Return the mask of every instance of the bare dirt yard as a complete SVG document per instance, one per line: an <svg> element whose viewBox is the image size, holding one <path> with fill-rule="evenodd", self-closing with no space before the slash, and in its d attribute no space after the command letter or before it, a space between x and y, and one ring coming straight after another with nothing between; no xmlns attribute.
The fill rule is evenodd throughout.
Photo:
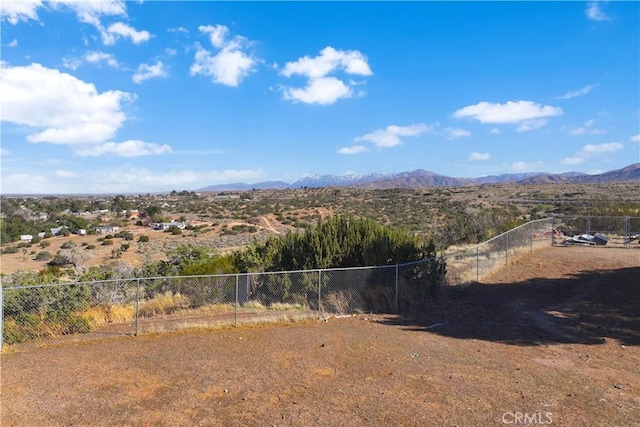
<svg viewBox="0 0 640 427"><path fill-rule="evenodd" d="M410 317L360 315L356 317L248 327L179 332L57 345L2 354L2 426L113 425L202 425L439 426L535 425L584 426L640 426L640 250L584 247L548 247L523 256L477 285L448 289L441 303Z"/></svg>

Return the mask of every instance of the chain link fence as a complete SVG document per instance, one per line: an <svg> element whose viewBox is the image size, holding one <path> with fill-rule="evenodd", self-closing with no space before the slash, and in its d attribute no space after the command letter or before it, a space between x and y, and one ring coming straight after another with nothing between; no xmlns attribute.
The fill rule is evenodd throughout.
<svg viewBox="0 0 640 427"><path fill-rule="evenodd" d="M484 276L497 268L508 265L510 259L521 253L552 244L554 232L554 218L546 218L529 222L499 235L483 243L445 255L447 272L446 277L446 285L455 285L471 283L480 283Z"/></svg>
<svg viewBox="0 0 640 427"><path fill-rule="evenodd" d="M2 309L0 343L6 347L21 347L90 339L168 331L188 328L192 329L342 315L370 312L387 313L412 309L418 304L433 300L439 296L444 274L442 260L426 259L410 263L373 267L234 274L202 276L157 277L27 286L3 286L0 294Z"/></svg>
<svg viewBox="0 0 640 427"><path fill-rule="evenodd" d="M532 221L508 231L480 244L445 255L447 272L444 284L453 285L481 282L484 276L497 268L508 265L510 260L520 253L531 251L539 247L553 245L605 245L611 247L638 247L640 243L640 217L620 216L553 216L553 217Z"/></svg>
<svg viewBox="0 0 640 427"><path fill-rule="evenodd" d="M606 246L619 247L629 247L640 244L640 217L622 216L555 216L555 226L558 231L555 235L554 244L596 244L596 242L589 243L589 238L598 234L604 237L599 243L606 242ZM579 238L585 234L585 238L581 239Z"/></svg>
<svg viewBox="0 0 640 427"><path fill-rule="evenodd" d="M205 328L274 321L291 320L371 312L377 313L406 312L441 297L444 285L480 283L485 275L508 264L517 255L544 246L566 244L569 236L583 234L602 234L608 238L607 244L629 247L636 244L640 231L640 218L636 217L554 217L531 221L480 244L435 258L401 264L372 267L194 276L135 278L103 281L26 286L3 284L0 294L0 346L22 346L166 331L188 328Z"/></svg>

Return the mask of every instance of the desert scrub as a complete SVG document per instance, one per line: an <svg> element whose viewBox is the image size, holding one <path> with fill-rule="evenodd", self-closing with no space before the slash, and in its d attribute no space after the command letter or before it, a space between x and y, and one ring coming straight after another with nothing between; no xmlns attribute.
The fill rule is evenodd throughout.
<svg viewBox="0 0 640 427"><path fill-rule="evenodd" d="M139 307L139 315L143 317L150 317L156 315L169 314L179 310L189 308L189 299L186 297L178 293L174 294L169 291L165 293L157 295L151 299L141 303Z"/></svg>
<svg viewBox="0 0 640 427"><path fill-rule="evenodd" d="M46 251L39 251L35 257L35 260L40 261L48 261L52 258L52 254L50 252Z"/></svg>

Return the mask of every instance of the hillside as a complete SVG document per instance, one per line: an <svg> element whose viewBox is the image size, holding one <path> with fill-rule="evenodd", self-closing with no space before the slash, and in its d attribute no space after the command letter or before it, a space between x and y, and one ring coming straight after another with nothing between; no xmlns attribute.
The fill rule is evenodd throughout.
<svg viewBox="0 0 640 427"><path fill-rule="evenodd" d="M350 187L368 189L376 189L446 187L456 187L493 184L510 184L527 185L563 183L568 184L594 184L628 182L640 182L640 163L635 163L627 167L598 174L590 175L578 172L568 172L556 174L537 172L495 175L472 178L450 177L421 169L393 174L376 174L335 176L331 175L312 175L290 183L279 181L268 181L251 184L239 183L207 186L196 191L205 192L230 191L243 191L253 189L283 189L337 187Z"/></svg>

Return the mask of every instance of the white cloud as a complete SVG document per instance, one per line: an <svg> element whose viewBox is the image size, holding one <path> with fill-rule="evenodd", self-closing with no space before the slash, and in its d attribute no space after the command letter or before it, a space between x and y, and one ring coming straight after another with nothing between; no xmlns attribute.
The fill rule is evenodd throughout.
<svg viewBox="0 0 640 427"><path fill-rule="evenodd" d="M156 170L134 167L129 165L116 168L95 168L88 170L74 172L62 169L51 172L51 177L43 174L27 174L21 173L2 176L2 193L20 194L105 193L141 192L167 191L173 189L196 189L211 185L234 182L254 182L264 177L264 171L260 169L254 170L178 170L162 169Z"/></svg>
<svg viewBox="0 0 640 427"><path fill-rule="evenodd" d="M520 173L536 171L544 165L544 163L540 161L536 162L532 162L518 161L519 162L514 162L507 166L507 169L511 171Z"/></svg>
<svg viewBox="0 0 640 427"><path fill-rule="evenodd" d="M121 168L103 173L99 172L88 177L89 182L87 187L90 192L103 193L141 191L164 191L177 188L198 188L222 183L254 181L261 178L264 174L262 170L216 170L204 171L182 170L162 170L158 171L142 168Z"/></svg>
<svg viewBox="0 0 640 427"><path fill-rule="evenodd" d="M209 26L199 26L198 29L201 32L205 34L209 34L210 38L211 45L216 48L220 49L224 47L226 39L229 33L228 27L221 25L212 26L208 25Z"/></svg>
<svg viewBox="0 0 640 427"><path fill-rule="evenodd" d="M129 38L135 44L140 44L147 41L151 38L151 34L147 30L138 31L132 27L122 22L116 22L108 27L107 29L100 29L104 45L113 45L120 37Z"/></svg>
<svg viewBox="0 0 640 427"><path fill-rule="evenodd" d="M18 46L18 42L17 38L14 38L12 41L5 45L3 46L13 48Z"/></svg>
<svg viewBox="0 0 640 427"><path fill-rule="evenodd" d="M122 22L117 22L105 28L100 21L103 16L116 16L127 17L126 1L122 0L54 0L47 2L47 6L55 9L65 7L75 12L77 17L80 22L94 26L100 32L104 45L113 45L119 37L130 38L136 45L149 40L151 34L147 31L139 31ZM21 21L38 20L37 9L44 6L41 0L9 0L0 3L0 10L3 19L14 25Z"/></svg>
<svg viewBox="0 0 640 427"><path fill-rule="evenodd" d="M303 88L282 87L283 99L310 104L329 105L342 98L350 98L353 94L352 88L342 81L334 77L324 77L310 80L307 86Z"/></svg>
<svg viewBox="0 0 640 427"><path fill-rule="evenodd" d="M561 107L543 106L530 101L518 100L520 101L509 101L504 104L497 103L483 102L465 107L454 112L453 117L458 119L463 118L468 118L473 119L485 124L518 124L517 132L522 132L540 128L547 124L547 117L562 115L563 111Z"/></svg>
<svg viewBox="0 0 640 427"><path fill-rule="evenodd" d="M572 165L584 163L596 157L621 150L623 148L623 144L615 142L609 142L611 143L595 144L587 144L573 156L562 159L562 164Z"/></svg>
<svg viewBox="0 0 640 427"><path fill-rule="evenodd" d="M55 192L56 188L51 188L51 181L44 176L33 174L19 173L2 176L2 193L5 194L9 193L12 194L29 194L48 193Z"/></svg>
<svg viewBox="0 0 640 427"><path fill-rule="evenodd" d="M196 52L193 63L190 68L190 75L203 75L212 77L213 82L235 87L254 70L258 60L253 54L246 50L253 44L243 36L236 36L227 41L228 30L226 26L218 25L216 27L208 26L200 26L199 29L202 33L209 34L212 46L219 51L214 54L203 48L200 44L196 44Z"/></svg>
<svg viewBox="0 0 640 427"><path fill-rule="evenodd" d="M354 87L361 84L361 82L351 80L345 81L329 74L341 71L347 74L359 76L369 76L373 74L368 64L367 59L361 52L354 50L349 51L337 50L331 47L326 47L315 57L304 56L296 61L286 63L280 74L286 77L297 75L307 78L307 83L305 87L299 88L280 86L283 93L283 99L298 102L303 102L309 104L330 105L342 98L349 98L354 96ZM364 91L358 91L355 95L363 95Z"/></svg>
<svg viewBox="0 0 640 427"><path fill-rule="evenodd" d="M111 138L127 118L121 109L123 102L130 100L134 97L126 92L113 90L99 93L93 84L82 81L71 75L35 63L28 66L18 66L12 67L3 62L3 70L0 76L0 99L3 105L2 120L8 122L29 127L33 132L26 137L29 142L47 142L57 144L84 144L101 143Z"/></svg>
<svg viewBox="0 0 640 427"><path fill-rule="evenodd" d="M360 52L355 50L347 51L337 50L331 47L326 47L321 51L319 55L313 58L307 56L300 58L296 61L292 62L287 62L281 74L287 77L297 74L311 78L320 78L338 70L342 70L348 74L369 76L373 74L367 62L367 58Z"/></svg>
<svg viewBox="0 0 640 427"><path fill-rule="evenodd" d="M387 148L396 146L402 144L401 137L417 137L432 130L432 126L421 123L402 127L394 125L390 125L383 129L379 129L365 135L354 138L355 143L364 141L372 143L375 146L379 148Z"/></svg>
<svg viewBox="0 0 640 427"><path fill-rule="evenodd" d="M590 92L598 86L597 84L591 84L577 90L568 92L563 95L556 98L557 99L562 99L566 100L574 98L580 96L588 94Z"/></svg>
<svg viewBox="0 0 640 427"><path fill-rule="evenodd" d="M90 24L100 29L101 28L100 17L104 15L113 16L127 16L125 0L90 0L86 1L78 0L55 0L47 2L47 6L54 8L67 7L76 13L77 17L80 22ZM39 20L37 9L45 6L41 0L5 0L0 3L0 13L2 16L2 20L6 20L11 24L16 25L19 21Z"/></svg>
<svg viewBox="0 0 640 427"><path fill-rule="evenodd" d="M337 152L340 154L345 154L349 155L367 152L368 150L365 146L359 145L355 145L353 146L340 148Z"/></svg>
<svg viewBox="0 0 640 427"><path fill-rule="evenodd" d="M72 70L75 70L80 67L83 63L84 62L80 59L76 58L63 58L63 66Z"/></svg>
<svg viewBox="0 0 640 427"><path fill-rule="evenodd" d="M545 119L537 119L533 120L526 120L520 123L516 130L518 132L525 132L533 130L538 129L545 126L546 125L548 121Z"/></svg>
<svg viewBox="0 0 640 427"><path fill-rule="evenodd" d="M465 107L454 112L453 117L458 118L469 118L474 119L482 123L501 123L516 124L524 121L539 119L545 117L555 116L563 114L562 107L542 106L531 101L519 100L521 101L509 101L504 104L497 103L483 102Z"/></svg>
<svg viewBox="0 0 640 427"><path fill-rule="evenodd" d="M578 156L574 156L572 157L567 157L563 159L562 158L562 163L566 165L574 165L584 163L586 160L583 158Z"/></svg>
<svg viewBox="0 0 640 427"><path fill-rule="evenodd" d="M488 152L484 153L474 152L469 155L468 161L481 161L488 160L490 159L490 155Z"/></svg>
<svg viewBox="0 0 640 427"><path fill-rule="evenodd" d="M14 25L18 24L21 21L26 22L30 20L39 20L37 13L37 9L42 6L42 0L21 0L19 1L5 0L0 3L0 10L1 20L5 20Z"/></svg>
<svg viewBox="0 0 640 427"><path fill-rule="evenodd" d="M153 65L144 64L140 64L137 71L132 78L134 83L140 84L145 80L152 78L162 77L160 78L168 77L168 73L165 68L164 64L160 61L157 61L157 63Z"/></svg>
<svg viewBox="0 0 640 427"><path fill-rule="evenodd" d="M114 142L107 142L99 145L83 146L77 148L74 152L77 156L84 157L97 157L107 154L111 154L120 157L136 157L150 155L157 155L171 152L171 147L165 144L161 145L137 140L129 140L120 143Z"/></svg>
<svg viewBox="0 0 640 427"><path fill-rule="evenodd" d="M0 156L8 156L10 153L10 151L6 149L2 148L0 148Z"/></svg>
<svg viewBox="0 0 640 427"><path fill-rule="evenodd" d="M448 127L444 129L444 133L447 139L450 140L461 137L466 137L471 135L471 132L463 129Z"/></svg>
<svg viewBox="0 0 640 427"><path fill-rule="evenodd" d="M618 151L624 147L621 143L613 142L608 143L598 144L591 144L585 145L581 151L590 154L598 154Z"/></svg>
<svg viewBox="0 0 640 427"><path fill-rule="evenodd" d="M596 124L594 119L590 119L585 122L584 126L580 126L576 128L571 129L569 133L572 135L597 134L603 134L607 131L602 129L592 127Z"/></svg>
<svg viewBox="0 0 640 427"><path fill-rule="evenodd" d="M166 54L170 56L175 56L177 54L177 50L172 48L166 48L165 51Z"/></svg>
<svg viewBox="0 0 640 427"><path fill-rule="evenodd" d="M180 33L189 34L189 30L183 27L173 27L168 29L169 32L173 32Z"/></svg>
<svg viewBox="0 0 640 427"><path fill-rule="evenodd" d="M68 179L74 178L78 178L79 176L76 172L65 170L56 170L55 172L55 176L61 178L70 178Z"/></svg>
<svg viewBox="0 0 640 427"><path fill-rule="evenodd" d="M113 68L119 68L120 65L113 54L103 52L91 51L85 54L85 60L90 63L98 63L102 61L107 63L107 65Z"/></svg>
<svg viewBox="0 0 640 427"><path fill-rule="evenodd" d="M109 16L127 16L126 5L124 0L92 0L88 1L70 0L57 0L51 3L53 6L60 5L64 5L75 11L79 21L96 26L96 27L100 26L100 17L104 15Z"/></svg>
<svg viewBox="0 0 640 427"><path fill-rule="evenodd" d="M637 135L633 135L630 139L631 142L640 142L640 134L635 134Z"/></svg>
<svg viewBox="0 0 640 427"><path fill-rule="evenodd" d="M591 1L593 2L588 2L587 7L585 10L585 13L588 19L595 21L605 21L609 20L609 18L602 9L602 5L607 3L599 1Z"/></svg>
<svg viewBox="0 0 640 427"><path fill-rule="evenodd" d="M493 128L490 130L490 134L499 134L502 132L497 128Z"/></svg>

